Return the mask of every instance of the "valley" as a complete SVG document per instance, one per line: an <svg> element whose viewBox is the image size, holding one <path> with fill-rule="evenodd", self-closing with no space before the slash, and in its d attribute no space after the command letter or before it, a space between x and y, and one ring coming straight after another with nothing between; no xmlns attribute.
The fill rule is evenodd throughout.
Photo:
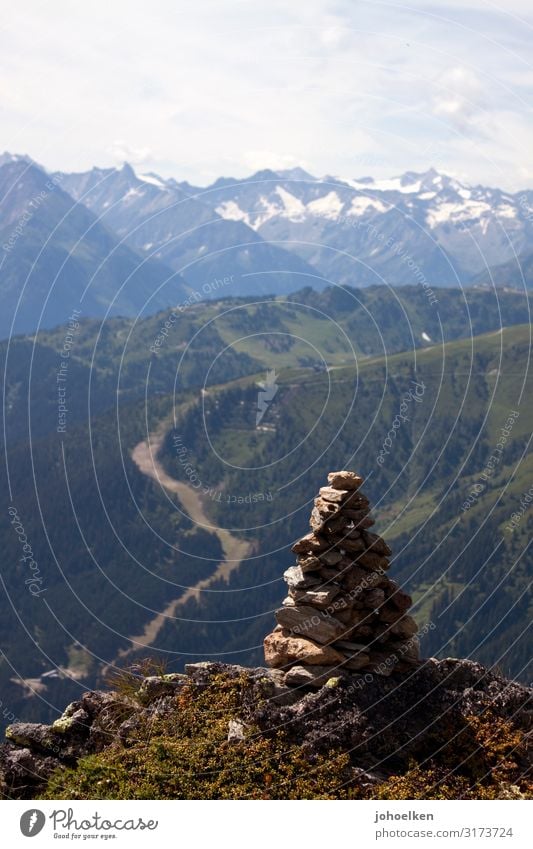
<svg viewBox="0 0 533 849"><path fill-rule="evenodd" d="M420 286L401 289L303 289L289 298L231 299L192 305L181 311L156 355L149 350L169 312L135 322L124 318L81 321L72 347L68 374L70 402L67 432L58 434L53 391L64 327L3 343L6 389L7 468L14 499L47 586L39 605L26 591L11 527L0 518L0 535L9 569L3 579L9 606L0 631L6 650L0 665L0 685L13 714L53 720L55 707L98 681L109 665L137 663L149 654L176 671L192 660L217 659L254 665L262 661L262 641L282 596L281 573L291 564L290 543L306 530L310 494L328 469L347 466L365 475L378 530L393 547L395 575L414 597L414 615L423 631L423 652L444 656L457 653L500 665L504 672L528 681L529 586L531 519L526 510L512 534L505 529L531 484L530 426L529 299L517 292L439 290L439 306L430 305ZM275 373L275 391L257 428L258 393L269 369ZM512 410L518 412L498 462L487 465ZM177 446L202 484L202 497L192 486ZM400 428L392 426L411 392ZM36 684L22 691L13 678ZM416 384L423 396L412 401Z"/></svg>

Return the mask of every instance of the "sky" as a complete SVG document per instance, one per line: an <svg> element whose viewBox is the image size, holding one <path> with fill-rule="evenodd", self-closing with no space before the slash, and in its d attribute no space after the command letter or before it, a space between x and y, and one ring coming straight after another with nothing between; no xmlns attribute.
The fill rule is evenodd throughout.
<svg viewBox="0 0 533 849"><path fill-rule="evenodd" d="M472 183L500 186L509 190L533 187L533 5L530 0L463 0L412 0L408 3L374 0L226 0L105 0L57 0L53 3L27 0L20 4L5 4L0 26L0 150L28 154L49 169L82 170L130 162L139 172L151 171L204 186L220 176L242 177L262 168L280 169L301 166L318 176L381 177L434 167Z"/></svg>

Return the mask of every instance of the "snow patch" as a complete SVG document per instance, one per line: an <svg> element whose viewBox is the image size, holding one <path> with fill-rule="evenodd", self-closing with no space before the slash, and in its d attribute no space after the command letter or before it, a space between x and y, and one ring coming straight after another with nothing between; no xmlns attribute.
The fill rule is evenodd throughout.
<svg viewBox="0 0 533 849"><path fill-rule="evenodd" d="M431 342L432 341L430 336L424 331L421 335L422 339L427 342Z"/></svg>
<svg viewBox="0 0 533 849"><path fill-rule="evenodd" d="M389 209L388 205L379 200L377 200L367 196L359 196L354 199L347 214L353 216L359 216L363 215L370 210L377 212L384 213Z"/></svg>
<svg viewBox="0 0 533 849"><path fill-rule="evenodd" d="M125 200L130 199L137 196L141 196L144 192L139 188L132 187L124 195L122 199L123 200Z"/></svg>
<svg viewBox="0 0 533 849"><path fill-rule="evenodd" d="M517 213L515 208L509 204L503 204L496 208L496 214L501 217L508 218L516 218Z"/></svg>
<svg viewBox="0 0 533 849"><path fill-rule="evenodd" d="M316 215L330 219L336 219L339 215L343 207L343 203L336 192L332 191L327 194L319 198L308 203L306 208L311 214Z"/></svg>
<svg viewBox="0 0 533 849"><path fill-rule="evenodd" d="M250 226L250 222L248 214L241 209L235 201L229 200L231 201L226 201L219 205L215 210L222 218L235 221L243 221Z"/></svg>
<svg viewBox="0 0 533 849"><path fill-rule="evenodd" d="M488 203L480 201L471 200L461 203L444 202L428 211L426 218L428 225L433 228L443 223L449 222L453 223L476 220L479 220L491 212L491 207ZM484 223L488 226L488 220Z"/></svg>
<svg viewBox="0 0 533 849"><path fill-rule="evenodd" d="M284 212L279 213L284 217L288 217L290 221L298 221L303 219L305 215L305 205L297 198L289 192L279 186L275 190L284 205Z"/></svg>
<svg viewBox="0 0 533 849"><path fill-rule="evenodd" d="M146 183L157 186L159 188L166 188L166 183L160 178L156 175L152 174L142 174L144 175L139 175L139 179Z"/></svg>

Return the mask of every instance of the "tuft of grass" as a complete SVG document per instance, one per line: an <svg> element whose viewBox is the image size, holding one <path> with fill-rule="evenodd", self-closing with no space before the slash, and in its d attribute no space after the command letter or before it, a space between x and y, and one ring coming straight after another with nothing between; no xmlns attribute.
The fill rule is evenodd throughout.
<svg viewBox="0 0 533 849"><path fill-rule="evenodd" d="M164 659L150 657L146 657L126 668L122 669L115 668L108 672L105 679L105 683L110 689L125 699L136 700L136 696L143 679L152 676L164 679L167 671L167 665Z"/></svg>

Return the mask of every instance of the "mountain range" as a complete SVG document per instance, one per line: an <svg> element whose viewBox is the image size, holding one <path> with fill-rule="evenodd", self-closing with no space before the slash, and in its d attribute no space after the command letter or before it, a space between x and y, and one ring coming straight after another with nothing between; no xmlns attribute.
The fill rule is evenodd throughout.
<svg viewBox="0 0 533 849"><path fill-rule="evenodd" d="M155 311L186 296L187 288L182 277L155 260L140 256L125 244L86 207L76 202L62 187L60 178L48 175L39 167L23 158L3 156L0 167L0 219L1 289L0 336L36 330L40 326L49 327L66 322L74 308L84 315L97 316L129 314L134 315Z"/></svg>
<svg viewBox="0 0 533 849"><path fill-rule="evenodd" d="M424 173L409 172L392 179L316 177L299 168L286 171L263 170L245 179L221 178L205 188L152 174L137 174L130 165L77 173L49 173L25 156L6 154L0 157L0 233L3 311L0 321L0 335L32 331L41 326L49 328L65 320L73 307L86 316L151 314L167 306L223 296L284 295L307 286L420 285L431 300L433 289L445 286L493 285L522 288L532 286L533 191L510 193L495 188L472 186L432 169Z"/></svg>
<svg viewBox="0 0 533 849"><path fill-rule="evenodd" d="M309 493L330 468L355 467L364 474L395 553L397 577L413 594L418 622L437 626L424 637L423 651L441 656L453 650L491 664L499 662L506 673L527 680L528 568L531 520L525 511L516 528L509 525L530 485L530 380L532 255L528 254L531 192L514 194L467 185L435 171L390 180L317 178L301 170L264 171L242 180L224 178L205 189L134 171L129 165L79 174L49 173L26 157L0 156L1 337L0 362L4 376L4 463L0 471L5 503L0 519L5 609L0 623L2 703L18 716L53 719L55 706L101 680L105 668L156 653L180 669L188 658L258 663L260 641L271 625L271 610L281 601L280 561L307 524ZM414 380L423 382L425 395L397 431L391 456L380 454ZM41 596L31 593L13 515L30 543L43 585ZM186 467L208 485L198 513L192 498ZM150 434L167 487L161 487L149 473ZM509 417L516 414L499 463L487 468ZM258 387L269 387L271 400L258 425ZM237 549L236 568L221 577L217 570ZM208 581L209 592L198 596L186 590ZM272 500L246 501L250 493L275 494ZM57 385L67 387L63 415Z"/></svg>

